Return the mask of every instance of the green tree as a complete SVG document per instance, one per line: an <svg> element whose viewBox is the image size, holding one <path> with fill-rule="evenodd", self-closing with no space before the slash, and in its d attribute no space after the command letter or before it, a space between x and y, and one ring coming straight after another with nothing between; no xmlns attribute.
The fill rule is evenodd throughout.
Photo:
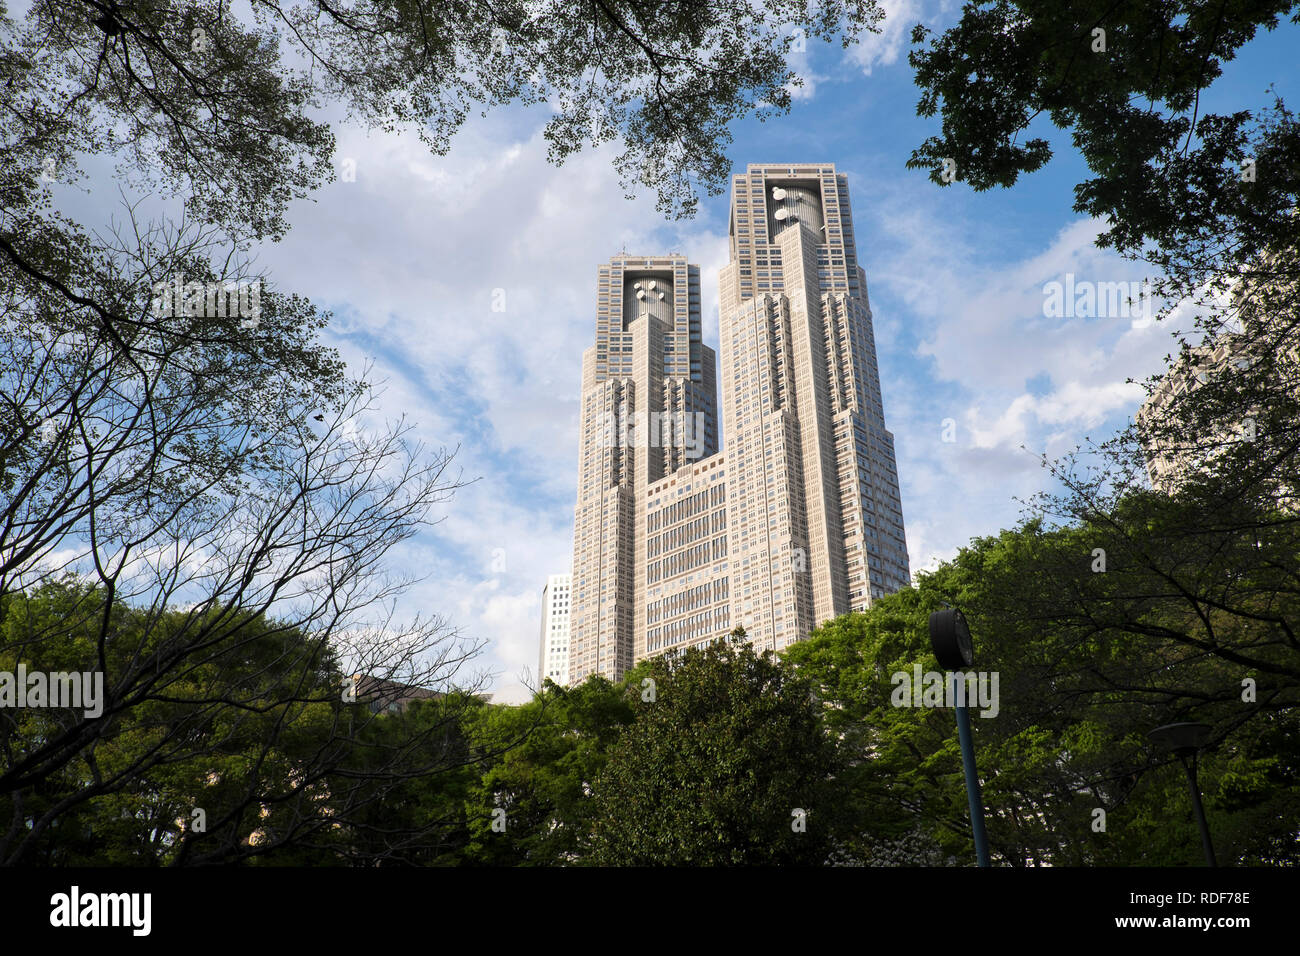
<svg viewBox="0 0 1300 956"><path fill-rule="evenodd" d="M1197 0L1155 5L992 0L967 4L957 25L938 36L918 27L911 61L922 93L918 113L940 118L941 130L915 150L909 163L944 184L944 163L973 188L1010 187L1051 158L1043 123L1067 132L1091 173L1075 187L1075 210L1103 221L1099 245L1153 266L1165 309L1190 309L1197 322L1146 386L1154 400L1138 420L1109 438L1047 463L1056 486L1031 501L1028 525L978 543L956 563L980 574L969 605L983 623L1046 653L1025 673L1047 690L1034 705L1035 722L1049 718L1054 707L1080 721L1071 754L1093 754L1080 779L1107 785L1101 804L1132 811L1126 826L1149 841L1086 838L1093 852L1121 862L1188 862L1187 816L1180 810L1171 828L1168 807L1186 805L1166 761L1149 753L1139 732L1174 718L1204 720L1216 728L1201 768L1222 857L1249 864L1294 858L1291 798L1282 784L1296 757L1278 729L1294 727L1300 671L1300 577L1297 502L1300 498L1300 258L1295 213L1300 197L1300 125L1278 96L1240 102L1221 114L1205 111L1206 95L1229 61L1260 31L1300 18L1295 2L1224 5ZM1158 454L1177 465L1169 476L1147 471ZM1035 759L1009 748L1015 767L1032 769Z"/></svg>
<svg viewBox="0 0 1300 956"><path fill-rule="evenodd" d="M976 189L1012 186L1022 174L1038 170L1052 157L1050 143L1033 129L1039 118L1068 133L1094 176L1075 187L1076 210L1107 223L1100 244L1138 255L1149 243L1175 263L1220 269L1226 256L1245 264L1273 248L1294 248L1295 231L1287 213L1295 205L1300 181L1300 129L1276 97L1270 110L1252 102L1227 115L1204 112L1200 97L1222 74L1222 66L1261 29L1273 30L1284 16L1300 21L1294 0L1223 5L1205 0L1181 0L1158 4L1112 4L1097 0L979 0L965 5L959 24L938 35L917 25L909 59L922 92L917 114L941 118L941 131L913 151L909 167L930 169L934 183L966 182Z"/></svg>
<svg viewBox="0 0 1300 956"><path fill-rule="evenodd" d="M104 677L98 716L83 707L0 707L0 796L13 823L0 837L0 862L11 864L84 865L183 865L245 861L324 864L434 861L465 827L460 817L401 803L419 780L423 792L454 788L471 758L459 727L478 702L459 694L428 701L407 720L372 714L364 703L344 700L342 670L329 642L263 615L222 609L153 612L115 601L105 621L103 595L82 582L55 583L0 598L0 672L90 672ZM441 801L460 811L463 795ZM382 838L374 838L375 821L381 817Z"/></svg>
<svg viewBox="0 0 1300 956"><path fill-rule="evenodd" d="M1092 527L1050 529L1031 523L995 537L981 538L910 588L874 603L869 611L837 618L785 652L785 658L817 686L828 706L825 719L845 748L838 844L843 858L875 864L896 858L900 841L913 862L974 859L952 708L896 707L892 674L937 670L928 641L928 616L947 603L964 609L976 640L976 669L999 675L997 716L971 717L994 860L1011 865L1197 865L1202 857L1181 770L1170 756L1153 751L1144 734L1161 723L1200 719L1214 728L1201 762L1201 782L1221 861L1272 865L1295 859L1297 796L1289 782L1298 751L1283 729L1297 727L1295 683L1260 667L1242 668L1239 657L1267 664L1288 654L1268 638L1268 624L1243 619L1206 642L1182 595L1160 591L1156 573L1128 563L1128 553L1112 545L1106 571L1098 571L1092 544L1113 544ZM1254 674L1257 700L1244 702L1242 676ZM1171 553L1162 557L1175 565L1189 556ZM1228 626L1228 615L1210 617Z"/></svg>
<svg viewBox="0 0 1300 956"><path fill-rule="evenodd" d="M325 779L328 814L343 824L332 831L324 845L332 859L363 866L449 866L463 864L472 837L465 805L482 772L482 758L474 744L473 729L490 706L479 696L459 692L416 701L394 711L381 710L374 719L359 718L355 732L349 736L346 757Z"/></svg>
<svg viewBox="0 0 1300 956"><path fill-rule="evenodd" d="M1090 835L1077 842L1100 859L1126 863L1194 863L1199 859L1187 801L1173 758L1150 750L1144 734L1159 724L1181 720L1205 721L1214 728L1202 761L1202 781L1213 826L1224 833L1221 858L1244 863L1273 862L1272 851L1296 830L1279 815L1261 831L1227 835L1256 807L1292 802L1284 775L1294 762L1294 747L1281 747L1276 727L1295 725L1300 697L1296 651L1285 639L1285 623L1297 614L1290 567L1278 552L1241 540L1241 533L1195 534L1204 519L1184 497L1138 492L1095 514L1058 527L1035 521L995 538L977 540L956 562L960 574L940 589L947 599L964 607L990 647L990 664L1003 668L1002 693L1008 704L1006 728L1030 737L1036 728L1053 729L1067 758L1042 765L1056 776L1056 791L1078 795L1067 822L1077 827L1080 807L1107 808L1110 822L1104 839ZM1167 832L1171 819L1190 839L1173 844L1161 858L1158 838L1144 844L1139 832ZM1008 750L1006 769L1013 775L1031 766L1031 760ZM1230 807L1237 821L1221 816Z"/></svg>
<svg viewBox="0 0 1300 956"><path fill-rule="evenodd" d="M722 865L817 864L825 860L830 844L830 777L835 768L835 749L823 728L810 683L792 673L769 654L758 655L739 638L687 650L677 658L657 657L639 664L625 679L636 717L616 742L594 787L597 811L591 859L597 865Z"/></svg>
<svg viewBox="0 0 1300 956"><path fill-rule="evenodd" d="M926 708L898 708L891 705L894 673L912 675L914 663L929 671L936 667L923 624L931 611L942 606L933 593L908 589L874 602L869 612L843 615L814 630L809 638L782 651L782 659L815 687L825 709L823 719L841 754L834 806L834 861L841 864L884 865L899 863L914 865L938 864L953 856L967 857L970 833L952 712Z"/></svg>
<svg viewBox="0 0 1300 956"><path fill-rule="evenodd" d="M582 862L588 850L595 810L591 787L604 767L611 747L634 714L623 688L596 674L576 687L562 688L549 681L531 701L518 707L497 706L484 709L473 729L474 744L483 768L468 796L467 812L472 838L465 857L470 864L509 865L568 865Z"/></svg>
<svg viewBox="0 0 1300 956"><path fill-rule="evenodd" d="M1155 448L1198 464L1191 489L1204 515L1233 511L1232 521L1187 524L1188 535L1234 547L1224 528L1271 534L1279 505L1300 495L1300 250L1295 209L1300 205L1300 126L1280 98L1236 103L1229 113L1206 112L1207 93L1233 57L1261 30L1274 30L1283 18L1300 23L1300 9L1294 1L1226 4L1195 0L1156 4L1112 4L1099 1L982 0L965 5L959 24L938 35L917 26L910 61L922 92L917 113L940 118L940 131L914 150L908 166L930 170L935 183L967 182L976 190L1010 186L1047 163L1052 151L1041 129L1047 123L1068 134L1092 175L1075 186L1075 209L1104 223L1098 245L1150 264L1165 313L1188 309L1196 319L1193 333L1181 335L1167 371L1146 384L1153 393L1170 371L1179 370L1168 386L1178 399L1093 450L1100 481L1076 476L1071 511L1101 513L1090 494L1109 484L1119 498L1146 484L1144 460ZM1068 457L1057 472L1068 472L1080 463ZM1214 349L1229 352L1226 361L1212 358Z"/></svg>

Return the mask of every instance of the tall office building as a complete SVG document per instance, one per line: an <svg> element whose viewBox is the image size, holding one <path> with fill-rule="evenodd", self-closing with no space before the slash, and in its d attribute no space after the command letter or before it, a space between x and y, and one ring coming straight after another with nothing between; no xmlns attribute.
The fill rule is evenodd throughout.
<svg viewBox="0 0 1300 956"><path fill-rule="evenodd" d="M595 344L584 352L583 363L579 477L574 530L573 601L570 677L576 684L595 672L616 680L634 661L637 627L644 627L646 487L689 463L717 450L715 352L702 343L699 270L680 255L652 257L620 255L599 267Z"/></svg>
<svg viewBox="0 0 1300 956"><path fill-rule="evenodd" d="M845 177L829 165L753 165L733 179L729 263L720 274L720 333L725 453L716 452L714 356L700 341L698 279L684 260L617 257L600 271L596 346L584 355L580 476L576 511L570 677L576 682L595 672L616 679L637 659L720 637L741 624L754 644L776 650L806 636L814 626L903 586L910 580L892 435L885 427L865 274L858 264ZM636 412L688 412L688 428L633 427ZM665 298L655 295L666 274L680 277Z"/></svg>
<svg viewBox="0 0 1300 956"><path fill-rule="evenodd" d="M571 611L571 574L549 575L542 593L542 619L540 639L538 681L539 685L547 678L562 686L568 685L569 676L569 651Z"/></svg>

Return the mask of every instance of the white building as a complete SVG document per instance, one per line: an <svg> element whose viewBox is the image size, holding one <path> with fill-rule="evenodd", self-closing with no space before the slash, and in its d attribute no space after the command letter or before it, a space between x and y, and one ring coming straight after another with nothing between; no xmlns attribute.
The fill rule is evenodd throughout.
<svg viewBox="0 0 1300 956"><path fill-rule="evenodd" d="M570 601L571 575L567 574L549 575L542 593L542 616L539 655L539 684L547 678L562 686L567 684L569 679Z"/></svg>
<svg viewBox="0 0 1300 956"><path fill-rule="evenodd" d="M865 272L860 268L846 177L829 164L752 165L732 178L731 260L720 272L720 359L702 342L699 268L682 256L617 255L598 269L595 345L584 352L572 589L573 613L569 677L575 684L596 673L616 681L640 659L717 639L741 625L752 643L776 652L803 638L822 623L906 586L910 577L893 437L885 422Z"/></svg>

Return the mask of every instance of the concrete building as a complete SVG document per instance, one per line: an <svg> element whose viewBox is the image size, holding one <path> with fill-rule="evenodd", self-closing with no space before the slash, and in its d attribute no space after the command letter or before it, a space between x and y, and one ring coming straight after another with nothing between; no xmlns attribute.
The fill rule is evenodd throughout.
<svg viewBox="0 0 1300 956"><path fill-rule="evenodd" d="M557 574L549 576L542 592L542 618L539 645L539 658L538 681L539 685L547 678L562 686L567 685L569 680L569 655L571 608L571 574Z"/></svg>
<svg viewBox="0 0 1300 956"><path fill-rule="evenodd" d="M434 700L443 697L442 693L419 686L358 673L351 675L352 687L351 694L352 698L368 705L372 713L388 712L393 713L405 712L413 701Z"/></svg>
<svg viewBox="0 0 1300 956"><path fill-rule="evenodd" d="M1226 379L1240 388L1243 383L1239 376L1260 364L1266 350L1271 353L1271 361L1259 367L1268 369L1256 386L1277 399L1289 392L1292 401L1300 400L1300 341L1282 331L1284 322L1271 316L1263 321L1255 320L1245 332L1224 331L1179 357L1143 404L1136 418L1149 480L1154 490L1172 495L1189 476L1210 466L1218 456L1241 442L1258 442L1268 417L1259 405L1249 406L1238 416L1213 422L1209 428L1191 427L1176 414L1179 402L1209 382ZM1287 482L1274 489L1278 497L1288 507L1294 507L1297 491Z"/></svg>
<svg viewBox="0 0 1300 956"><path fill-rule="evenodd" d="M846 178L828 164L753 165L732 180L730 262L720 272L721 383L726 451L718 454L714 355L701 338L698 269L681 257L617 256L599 269L596 344L584 354L579 480L575 519L570 677L576 683L597 672L616 680L638 659L718 638L740 625L755 644L776 650L807 636L812 627L904 586L910 579L892 435L885 427L865 274L858 263Z"/></svg>
<svg viewBox="0 0 1300 956"><path fill-rule="evenodd" d="M1197 346L1174 364L1139 410L1136 420L1142 439L1148 477L1154 490L1171 495L1186 476L1213 458L1215 454L1250 428L1250 422L1224 423L1211 434L1182 436L1164 433L1158 426L1167 419L1180 399L1223 372L1230 365L1249 367L1252 358L1242 350L1240 335L1224 334L1211 344Z"/></svg>
<svg viewBox="0 0 1300 956"><path fill-rule="evenodd" d="M634 661L638 617L643 619L645 603L645 515L647 486L694 460L713 454L717 449L715 353L702 343L699 269L679 255L653 257L620 255L598 269L595 345L584 352L578 490L575 512L570 679L576 683L597 672L616 680Z"/></svg>

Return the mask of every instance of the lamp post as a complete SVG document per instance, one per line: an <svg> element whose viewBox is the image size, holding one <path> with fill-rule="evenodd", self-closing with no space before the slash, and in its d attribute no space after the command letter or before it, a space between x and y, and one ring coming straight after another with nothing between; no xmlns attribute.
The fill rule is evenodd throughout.
<svg viewBox="0 0 1300 956"><path fill-rule="evenodd" d="M1197 755L1204 746L1212 730L1209 724L1191 722L1166 724L1149 732L1147 736L1157 746L1176 755L1184 767L1195 814L1208 867L1217 867L1210 835L1197 781Z"/></svg>
<svg viewBox="0 0 1300 956"><path fill-rule="evenodd" d="M953 694L972 829L978 864L981 868L990 866L981 794L977 775L969 714L964 695ZM959 610L951 608L934 612L929 617L929 629L932 648L941 667L948 671L962 671L973 664L973 643L967 623ZM953 680L950 672L949 681Z"/></svg>

